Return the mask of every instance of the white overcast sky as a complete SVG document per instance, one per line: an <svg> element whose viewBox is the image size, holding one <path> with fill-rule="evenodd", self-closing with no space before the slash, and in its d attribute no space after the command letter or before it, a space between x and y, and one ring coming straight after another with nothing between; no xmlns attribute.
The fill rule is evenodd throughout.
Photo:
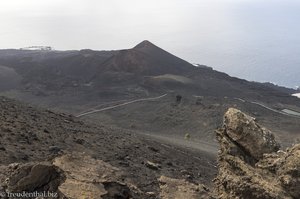
<svg viewBox="0 0 300 199"><path fill-rule="evenodd" d="M241 67L241 63L247 66L254 64L268 68L273 57L282 57L296 51L299 58L300 12L300 1L296 0L0 0L0 49L7 48L17 48L35 45L48 45L60 50L69 49L81 49L88 48L97 50L129 48L146 39L171 52L191 62L211 65L220 70L225 71L231 74L261 81L268 80L268 77L261 77L254 75L241 74L246 71ZM292 64L300 63L299 59L293 57ZM292 60L281 60L283 64ZM267 55L262 57L262 53Z"/></svg>
<svg viewBox="0 0 300 199"><path fill-rule="evenodd" d="M223 0L124 0L1 0L0 5L0 21L1 23L0 48L12 47L16 48L29 45L51 45L58 49L76 49L85 48L104 49L127 48L145 39L164 44L168 46L170 42L189 42L193 39L197 40L201 33L200 29L207 29L213 31L218 31L217 26L223 26L231 22L225 21L229 18L223 15L223 10L226 5ZM226 0L227 3L232 1Z"/></svg>

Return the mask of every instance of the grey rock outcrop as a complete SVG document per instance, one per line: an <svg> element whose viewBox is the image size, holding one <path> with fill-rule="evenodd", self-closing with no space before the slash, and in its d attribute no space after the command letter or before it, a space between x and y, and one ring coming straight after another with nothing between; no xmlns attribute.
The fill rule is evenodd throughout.
<svg viewBox="0 0 300 199"><path fill-rule="evenodd" d="M224 117L224 130L230 140L235 143L246 152L250 156L257 160L263 157L263 154L268 153L276 152L281 146L276 142L273 134L267 129L263 127L256 123L255 118L249 116L236 109L230 108L227 112Z"/></svg>
<svg viewBox="0 0 300 199"><path fill-rule="evenodd" d="M255 122L255 119L247 115L236 109L231 108L225 113L224 120L224 124L223 128L217 131L217 136L220 146L218 157L218 162L219 170L218 175L214 182L215 184L214 192L216 198L223 199L241 198L242 199L300 199L300 144L296 145L286 151L279 151L279 145L276 141L272 133Z"/></svg>

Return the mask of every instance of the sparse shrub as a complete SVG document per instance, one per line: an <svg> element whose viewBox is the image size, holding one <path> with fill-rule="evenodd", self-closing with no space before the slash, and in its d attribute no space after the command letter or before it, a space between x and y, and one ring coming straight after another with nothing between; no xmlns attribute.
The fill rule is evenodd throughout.
<svg viewBox="0 0 300 199"><path fill-rule="evenodd" d="M185 140L190 140L190 134L188 133L186 133L184 137Z"/></svg>

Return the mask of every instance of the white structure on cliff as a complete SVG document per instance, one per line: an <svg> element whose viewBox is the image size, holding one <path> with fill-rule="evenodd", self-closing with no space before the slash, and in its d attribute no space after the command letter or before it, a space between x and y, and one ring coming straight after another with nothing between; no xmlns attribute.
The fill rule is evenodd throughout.
<svg viewBox="0 0 300 199"><path fill-rule="evenodd" d="M28 47L20 48L20 50L36 50L49 51L53 50L52 47L48 46L32 46Z"/></svg>
<svg viewBox="0 0 300 199"><path fill-rule="evenodd" d="M296 94L292 94L292 95L297 97L300 98L300 93L294 93Z"/></svg>

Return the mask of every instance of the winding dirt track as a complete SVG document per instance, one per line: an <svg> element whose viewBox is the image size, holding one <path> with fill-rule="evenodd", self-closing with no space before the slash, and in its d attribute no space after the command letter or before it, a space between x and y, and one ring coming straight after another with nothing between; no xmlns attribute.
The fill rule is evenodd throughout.
<svg viewBox="0 0 300 199"><path fill-rule="evenodd" d="M252 101L247 101L243 99L237 98L233 98L235 99L243 102L244 103L246 102L254 104L260 106L273 112L274 112L287 116L298 118L300 118L300 116L293 114L277 110L269 107L261 103Z"/></svg>
<svg viewBox="0 0 300 199"><path fill-rule="evenodd" d="M80 114L75 117L81 117L92 114L104 111L109 110L120 107L130 104L143 101L151 101L159 99L164 97L168 95L166 94L162 95L157 97L147 98L138 99L131 101L116 105L107 107L100 109L98 109L90 111L83 113Z"/></svg>
<svg viewBox="0 0 300 199"><path fill-rule="evenodd" d="M125 106L129 104L130 104L143 101L150 101L159 99L164 97L168 95L167 94L163 94L163 95L157 97L147 98L138 99L127 102L120 104L103 108L99 109L92 110L78 114L76 117L81 117L92 114L104 111L109 110L120 107ZM240 101L244 103L246 102L250 103L255 104L271 111L284 115L293 117L300 118L298 115L291 114L281 111L271 108L263 104L258 102L248 101L245 100L240 98L233 98ZM199 96L195 96L193 97L197 97ZM123 101L122 99L120 102ZM98 105L97 107L99 107Z"/></svg>

